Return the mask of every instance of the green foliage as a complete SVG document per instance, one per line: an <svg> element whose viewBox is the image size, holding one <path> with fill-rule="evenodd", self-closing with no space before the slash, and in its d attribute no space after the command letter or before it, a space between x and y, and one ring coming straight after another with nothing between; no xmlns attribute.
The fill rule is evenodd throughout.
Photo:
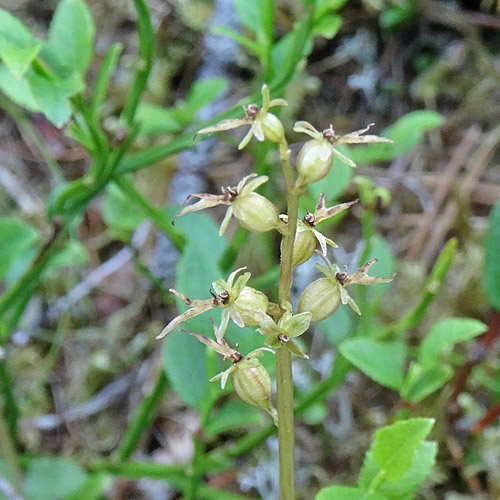
<svg viewBox="0 0 500 500"><path fill-rule="evenodd" d="M55 125L60 127L68 120L72 112L70 98L84 88L83 76L93 55L94 27L93 21L86 5L82 0L64 0L59 3L50 26L48 42L44 42L34 39L23 24L5 11L0 10L0 21L5 29L0 38L0 58L3 63L0 67L0 89L15 102L32 111L42 112Z"/></svg>
<svg viewBox="0 0 500 500"><path fill-rule="evenodd" d="M55 498L65 498L74 492L86 482L88 476L83 470L72 462L62 458L46 458L42 457L33 460L28 467L24 488L24 494L27 500L52 500Z"/></svg>
<svg viewBox="0 0 500 500"><path fill-rule="evenodd" d="M405 353L405 347L403 341L383 342L367 338L354 338L343 342L340 346L340 353L358 368L375 381L394 389L399 389L403 382L403 365Z"/></svg>
<svg viewBox="0 0 500 500"><path fill-rule="evenodd" d="M168 133L176 134L182 132L186 126L195 121L195 116L198 111L218 96L223 91L226 86L226 81L221 78L216 78L212 79L200 79L194 82L184 102L168 109L155 105L144 103L139 105L137 113L137 119L141 126L141 134L146 135L154 135Z"/></svg>
<svg viewBox="0 0 500 500"><path fill-rule="evenodd" d="M314 500L335 500L340 499L351 500L406 500L413 497L413 493L420 487L431 471L435 463L437 448L435 443L424 441L433 426L434 420L426 418L416 418L398 422L378 430L375 434L373 443L367 452L359 477L357 488L333 486L322 489Z"/></svg>
<svg viewBox="0 0 500 500"><path fill-rule="evenodd" d="M247 404L242 401L228 401L218 409L215 415L211 416L209 423L205 428L205 432L208 436L212 437L218 434L242 427L259 424L263 421L261 412L256 408Z"/></svg>
<svg viewBox="0 0 500 500"><path fill-rule="evenodd" d="M490 223L488 233L485 244L485 259L482 280L483 286L489 301L496 309L500 310L500 201L493 209L490 215Z"/></svg>
<svg viewBox="0 0 500 500"><path fill-rule="evenodd" d="M409 151L422 141L424 132L435 129L443 124L444 118L437 112L424 110L426 111L414 111L407 114L400 118L392 125L381 132L381 135L394 141L394 144L389 143L373 144L368 145L362 148L349 148L347 155L354 161L359 164L380 161L386 161L391 160Z"/></svg>
<svg viewBox="0 0 500 500"><path fill-rule="evenodd" d="M36 229L29 225L15 218L1 217L0 222L0 280L4 278L9 268L15 259L19 258L26 250L33 246L38 237L38 233Z"/></svg>

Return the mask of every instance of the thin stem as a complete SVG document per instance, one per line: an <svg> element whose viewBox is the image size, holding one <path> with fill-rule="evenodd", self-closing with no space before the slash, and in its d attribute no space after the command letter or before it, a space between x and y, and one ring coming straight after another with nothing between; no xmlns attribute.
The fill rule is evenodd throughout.
<svg viewBox="0 0 500 500"><path fill-rule="evenodd" d="M4 412L4 404L3 399L0 395L0 449L2 450L2 454L5 460L9 474L9 478L13 486L17 493L21 493L22 478L21 469L17 457L13 440L6 424Z"/></svg>
<svg viewBox="0 0 500 500"><path fill-rule="evenodd" d="M276 364L278 411L278 427L280 479L279 483L280 491L280 500L294 500L294 430L293 383L290 351L284 346L276 350ZM292 284L292 259L298 212L299 196L294 190L294 175L289 158L290 154L285 138L279 145L281 161L288 194L288 233L283 237L280 267L280 279L278 296L280 305L291 301L290 291Z"/></svg>

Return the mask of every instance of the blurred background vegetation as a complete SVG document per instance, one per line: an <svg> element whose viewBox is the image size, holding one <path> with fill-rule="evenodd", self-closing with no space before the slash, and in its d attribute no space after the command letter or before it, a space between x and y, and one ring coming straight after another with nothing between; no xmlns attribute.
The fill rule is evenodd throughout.
<svg viewBox="0 0 500 500"><path fill-rule="evenodd" d="M50 264L29 282L3 315L0 348L3 407L0 432L10 433L17 448L15 460L25 472L24 498L36 500L59 498L178 499L190 488L183 473L203 441L204 467L193 476L207 481L198 498L277 498L277 444L265 419L254 409L224 394L206 423L200 439L196 387L190 387L190 377L205 376L215 362L209 358L197 369L199 350L173 336L170 356L154 338L176 311L167 288L174 286L190 296L189 281L205 272L201 298L206 298L210 281L218 277L197 268L204 266L197 252L177 258L185 242L194 240L226 276L233 269L247 264L257 286L273 296L279 250L277 237L232 230L229 247L217 247L215 225L204 217L169 226L178 206L191 192L218 192L220 186L234 185L253 168L272 178L278 167L272 147L254 142L245 152L238 152L239 131L192 145L193 130L258 91L264 81L290 104L280 112L291 144L305 139L290 131L295 120L307 120L320 130L330 125L343 134L375 122L374 133L393 138L398 144L390 149L377 145L350 151L359 168L354 173L340 166L303 201L302 211L312 210L322 189L330 200L350 201L373 184L391 193L368 201L324 231L340 246L335 255L340 265L358 262L369 242L388 276L394 268L399 275L388 291L360 297L369 310L358 331L393 324L419 302L436 259L451 238L458 244L444 283L420 322L407 331L408 350L414 349L435 322L450 317L476 318L488 324L487 332L457 349L450 360L455 375L442 389L417 403L402 402L399 394L352 370L334 393L306 406L297 426L297 498L311 499L322 485L354 483L373 432L401 411L434 416L438 421L432 437L440 445L437 465L417 497L432 500L496 499L500 497L500 384L498 335L500 326L500 150L500 15L496 1L377 0L325 2L309 25L294 65L289 62L290 47L299 41L308 1L276 0L266 18L253 2L213 0L148 0L156 52L133 121L140 126L117 170L82 204L54 203L61 189L89 175L93 159L72 129L41 113L27 111L4 89L0 96L0 287L5 304L9 292L51 247ZM122 51L98 110L101 132L113 149L126 142L123 110L140 63L136 9L126 0L86 1L95 24L95 52L85 77L91 90L111 44L122 43ZM311 362L293 364L298 397L328 378L338 345L350 335L354 319L340 310L305 341ZM21 20L34 36L44 39L58 1L0 0L0 6ZM283 185L273 179L264 193L283 209ZM315 270L305 265L296 270L299 292ZM52 246L71 213L71 222L60 246ZM173 357L193 370L175 372ZM0 462L0 475L16 482L7 472L6 461ZM256 442L241 440L249 433ZM163 232L175 237L173 246ZM0 491L8 495L8 483Z"/></svg>

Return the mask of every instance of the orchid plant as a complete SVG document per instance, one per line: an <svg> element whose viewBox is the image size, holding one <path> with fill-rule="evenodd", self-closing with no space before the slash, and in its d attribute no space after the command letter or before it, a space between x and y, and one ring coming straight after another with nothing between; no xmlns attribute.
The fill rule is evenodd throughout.
<svg viewBox="0 0 500 500"><path fill-rule="evenodd" d="M371 126L345 135L336 135L332 126L320 132L307 122L298 121L293 130L309 135L312 139L305 143L298 155L295 173L290 161L290 154L283 125L277 116L269 112L271 107L288 105L283 99L270 100L269 88L265 84L262 88L262 107L252 104L245 108L245 116L200 130L197 135L224 131L250 124L250 129L239 145L239 149L245 147L254 135L258 141L268 141L278 145L287 191L287 214L281 214L272 202L255 191L268 180L267 176L247 175L234 187L224 187L221 194L197 193L190 195L186 203L193 198L199 198L194 204L184 206L176 217L192 212L226 204L228 209L220 227L220 235L224 234L232 216L241 227L251 232L261 233L276 230L282 236L278 303L273 303L263 293L248 285L251 275L243 267L231 273L227 280L219 279L213 282L212 297L203 300L191 299L173 289L169 290L190 308L171 320L157 338L162 338L187 320L215 308L222 308L221 324L214 327L214 339L192 331L184 330L233 364L210 380L220 380L223 388L231 374L234 391L244 401L269 413L278 427L280 458L280 500L294 499L293 468L293 387L290 356L308 357L294 340L309 330L311 323L330 317L341 305L349 304L359 315L361 310L345 289L352 284L369 285L373 283L388 283L393 279L374 277L367 274L376 259L372 260L352 274L340 272L338 266L330 262L327 254L328 246L336 247L335 243L316 228L318 224L353 206L358 200L326 208L324 193L320 196L314 212L306 214L302 220L298 220L298 201L308 185L322 179L331 170L334 156L353 168L355 163L336 149L337 144L358 144L390 141L386 138L365 134ZM310 259L317 252L326 264L316 266L325 276L310 283L301 293L296 313L292 309L291 290L294 268ZM265 347L255 350L244 356L228 344L224 337L230 320L240 327L255 327L264 338ZM275 353L277 385L277 409L272 405L271 378L259 360L265 350Z"/></svg>

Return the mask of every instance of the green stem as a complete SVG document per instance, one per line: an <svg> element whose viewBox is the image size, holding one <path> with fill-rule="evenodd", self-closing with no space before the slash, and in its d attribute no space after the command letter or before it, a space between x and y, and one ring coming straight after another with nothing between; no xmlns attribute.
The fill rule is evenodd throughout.
<svg viewBox="0 0 500 500"><path fill-rule="evenodd" d="M294 500L294 430L293 383L290 351L284 345L276 351L276 366L278 409L279 471L280 479L279 483L280 493L280 500ZM290 292L292 284L292 260L298 212L299 196L294 190L294 176L289 157L290 153L285 138L279 145L281 161L288 194L288 230L282 241L280 268L280 278L278 295L280 304L283 308L284 302L291 302Z"/></svg>
<svg viewBox="0 0 500 500"><path fill-rule="evenodd" d="M0 449L5 460L9 474L8 475L16 492L21 493L22 477L20 465L18 461L13 440L6 423L4 412L4 401L0 394Z"/></svg>
<svg viewBox="0 0 500 500"><path fill-rule="evenodd" d="M155 409L159 404L165 393L168 386L168 382L163 369L159 376L156 384L151 394L144 399L140 405L133 420L128 427L125 435L117 452L117 456L120 462L128 459L137 445L146 428L149 424L154 414Z"/></svg>

